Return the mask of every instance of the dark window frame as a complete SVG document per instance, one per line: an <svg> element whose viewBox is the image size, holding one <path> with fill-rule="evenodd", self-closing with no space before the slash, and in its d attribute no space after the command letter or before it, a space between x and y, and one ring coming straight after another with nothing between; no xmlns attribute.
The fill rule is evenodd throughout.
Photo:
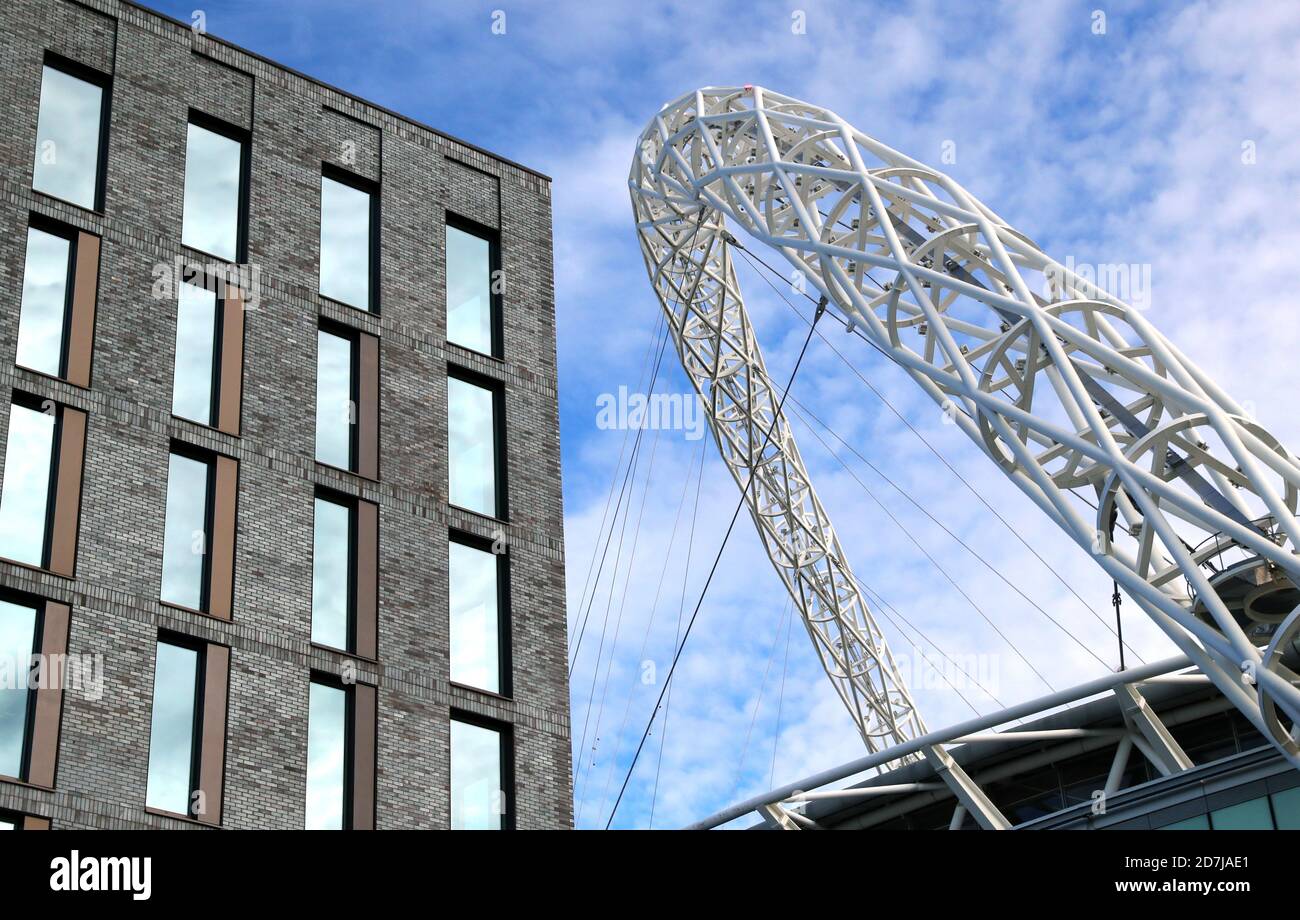
<svg viewBox="0 0 1300 920"><path fill-rule="evenodd" d="M360 460L361 367L361 355L360 330L346 324L321 317L318 322L318 333L322 332L348 341L350 350L348 396L353 410L349 425L348 467L339 467L315 457L315 446L313 442L313 458L315 462L328 468L358 475ZM316 385L319 393L320 382L318 374ZM319 363L319 343L317 357Z"/></svg>
<svg viewBox="0 0 1300 920"><path fill-rule="evenodd" d="M46 599L6 586L0 586L0 599L17 605L35 609L32 650L31 654L35 656L41 654L44 639L46 612ZM29 781L33 740L35 732L37 701L40 689L28 689L18 776L8 778L25 783ZM15 829L21 829L21 815Z"/></svg>
<svg viewBox="0 0 1300 920"><path fill-rule="evenodd" d="M313 492L313 511L316 500L324 501L344 507L348 510L348 535L347 539L348 567L346 648L339 649L311 641L314 646L350 655L356 655L358 623L358 498L324 486L317 486ZM313 539L312 560L314 569L316 555L315 536L315 519L313 514Z"/></svg>
<svg viewBox="0 0 1300 920"><path fill-rule="evenodd" d="M470 514L508 524L510 511L508 477L508 460L506 440L507 425L504 382L460 365L448 362L446 368L447 377L488 390L493 394L493 419L495 506L493 515L489 517L480 512L454 504L450 497L450 476L451 460L448 454L448 505ZM446 419L450 420L450 395L448 387ZM446 442L450 453L450 436Z"/></svg>
<svg viewBox="0 0 1300 920"><path fill-rule="evenodd" d="M174 407L169 406L169 414L174 418L209 430L220 431L220 421L225 319L228 299L224 296L225 288L224 281L211 275L197 265L190 263L185 266L176 291L174 302L176 307L177 327L179 327L179 312L180 284L188 284L211 292L214 296L214 306L212 362L210 377L209 423L205 423L174 414ZM172 397L174 402L176 380L176 357L173 351ZM207 258L220 258L203 253Z"/></svg>
<svg viewBox="0 0 1300 920"><path fill-rule="evenodd" d="M354 310L358 310L377 317L381 313L380 302L381 213L380 200L381 183L349 171L327 162L322 162L321 176L367 194L370 202L370 237L368 249L368 300L365 308L337 300L320 292L320 255L318 251L317 282L317 293L323 300ZM323 224L323 207L318 208L320 223Z"/></svg>
<svg viewBox="0 0 1300 920"><path fill-rule="evenodd" d="M448 543L456 543L489 553L497 560L496 570L497 590L498 678L499 690L495 691L451 681L453 685L476 692L508 699L513 699L513 669L510 576L511 563L508 551L497 553L493 551L494 540L453 527L448 532ZM448 577L448 610L450 613L450 600L451 582Z"/></svg>
<svg viewBox="0 0 1300 920"><path fill-rule="evenodd" d="M217 453L174 438L169 443L168 457L170 466L170 456L176 455L205 464L207 470L204 505L204 547L199 608L193 608L159 598L159 603L166 607L210 616L213 548L214 532ZM167 507L164 502L164 534Z"/></svg>
<svg viewBox="0 0 1300 920"><path fill-rule="evenodd" d="M240 147L240 176L237 207L236 257L233 264L246 264L248 256L248 236L250 209L251 164L252 132L248 129L232 124L193 107L189 107L186 128L191 124L239 143ZM232 264L223 257L183 244L191 251L227 264Z"/></svg>
<svg viewBox="0 0 1300 920"><path fill-rule="evenodd" d="M354 764L356 743L355 688L356 684L346 682L339 676L323 671L313 670L309 673L308 692L308 707L310 711L310 684L319 684L343 691L345 696L344 721L343 785L342 830L352 830L354 826L355 768ZM310 723L307 730L310 738Z"/></svg>
<svg viewBox="0 0 1300 920"><path fill-rule="evenodd" d="M62 449L63 417L63 405L53 399L43 398L22 390L13 390L11 398L11 426L12 422L12 407L17 406L46 415L46 404L54 406L54 426L51 434L50 469L46 492L44 529L40 564L36 568L42 571L49 571L52 553L57 505L56 500ZM9 560L15 564L28 568L34 568L30 564Z"/></svg>
<svg viewBox="0 0 1300 920"><path fill-rule="evenodd" d="M47 373L19 364L15 355L15 366L25 371L47 378L67 382L68 364L72 332L74 295L79 239L82 231L72 225L36 211L31 211L27 226L69 241L69 256L65 279L65 292L58 373L57 377L52 377ZM24 284L26 279L27 247L25 242L23 260Z"/></svg>
<svg viewBox="0 0 1300 920"><path fill-rule="evenodd" d="M113 76L47 49L42 58L42 74L41 87L43 92L43 69L47 67L98 86L102 91L94 200L90 209L82 205L34 188L34 179L32 189L34 193L91 213L103 215L106 208L106 193L110 132ZM40 149L36 146L33 156L33 163ZM39 93L36 106L39 114Z"/></svg>
<svg viewBox="0 0 1300 920"><path fill-rule="evenodd" d="M495 282L501 271L501 231L448 210L444 214L444 225L487 241L489 248L489 295L491 352L483 356L504 362L504 292L496 290ZM445 233L444 229L443 251L444 263L444 286L447 279L447 257ZM485 354L478 351L448 340L450 344L474 354ZM449 310L449 305L444 302L444 308Z"/></svg>
<svg viewBox="0 0 1300 920"><path fill-rule="evenodd" d="M506 796L505 810L502 816L502 830L516 830L516 770L514 744L514 724L490 718L452 706L449 711L450 721L456 721L497 732L500 748L501 790ZM450 764L452 755L449 742L449 773L448 790L450 793ZM450 815L450 800L448 806Z"/></svg>
<svg viewBox="0 0 1300 920"><path fill-rule="evenodd" d="M146 811L170 815L177 815L191 821L199 820L197 815L190 813L195 792L201 790L203 749L203 734L205 707L207 659L208 642L169 629L160 629L155 644L155 668L158 644L166 644L196 652L194 700L194 716L192 722L191 755L189 787L186 812L178 813L146 805ZM153 760L153 738L151 729L148 759ZM152 726L153 704L158 690L155 684L154 698L151 702L150 717Z"/></svg>

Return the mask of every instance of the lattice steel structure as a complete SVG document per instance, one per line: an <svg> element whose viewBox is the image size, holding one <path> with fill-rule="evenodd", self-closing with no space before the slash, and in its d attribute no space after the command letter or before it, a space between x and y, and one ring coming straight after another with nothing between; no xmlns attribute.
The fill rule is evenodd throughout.
<svg viewBox="0 0 1300 920"><path fill-rule="evenodd" d="M1100 564L1177 645L1297 766L1300 760L1289 723L1300 717L1295 673L1300 527L1295 515L1300 466L1287 450L1135 309L1058 263L947 176L868 137L825 109L756 87L699 89L664 106L643 133L631 168L630 188L643 255L686 373L704 400L721 454L741 487L754 475L748 503L770 557L799 608L828 673L872 750L919 736L923 725L865 603L825 510L817 499L771 385L734 275L727 221L783 255L796 270L791 279L819 292L843 318L902 367L1021 489Z"/></svg>

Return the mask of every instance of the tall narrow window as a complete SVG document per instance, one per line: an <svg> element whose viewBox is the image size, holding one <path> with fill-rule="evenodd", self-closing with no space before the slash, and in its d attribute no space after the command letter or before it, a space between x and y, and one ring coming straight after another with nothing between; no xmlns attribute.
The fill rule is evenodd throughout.
<svg viewBox="0 0 1300 920"><path fill-rule="evenodd" d="M211 535L209 510L213 468L210 462L186 454L174 452L170 454L165 525L161 600L165 602L195 610L205 610L209 568L208 564Z"/></svg>
<svg viewBox="0 0 1300 920"><path fill-rule="evenodd" d="M55 377L62 376L64 368L66 332L72 287L71 282L73 243L71 238L33 226L28 228L26 256L16 361L20 366Z"/></svg>
<svg viewBox="0 0 1300 920"><path fill-rule="evenodd" d="M75 65L47 64L43 67L33 178L33 189L93 210L99 206L102 195L102 148L106 95L103 83L92 81L97 76Z"/></svg>
<svg viewBox="0 0 1300 920"><path fill-rule="evenodd" d="M312 641L317 644L343 650L353 650L353 603L355 579L354 547L355 515L351 504L317 495L315 506L313 561Z"/></svg>
<svg viewBox="0 0 1300 920"><path fill-rule="evenodd" d="M4 471L3 488L0 492L0 557L37 567L45 566L49 549L49 516L53 494L56 448L56 413L43 411L38 403L15 401L11 407Z"/></svg>
<svg viewBox="0 0 1300 920"><path fill-rule="evenodd" d="M201 117L198 124L194 119L188 124L182 238L184 245L231 262L240 261L245 222L244 176L246 165L246 145L233 129L220 129L216 123Z"/></svg>
<svg viewBox="0 0 1300 920"><path fill-rule="evenodd" d="M181 815L190 815L195 804L194 792L199 786L197 749L200 727L199 699L202 676L201 652L194 648L162 641L157 646L146 804L150 807Z"/></svg>
<svg viewBox="0 0 1300 920"><path fill-rule="evenodd" d="M493 289L498 260L497 244L494 233L448 216L446 230L446 264L447 340L480 353L500 356L499 311L499 291Z"/></svg>
<svg viewBox="0 0 1300 920"><path fill-rule="evenodd" d="M342 469L353 470L356 454L357 389L356 384L356 339L321 328L318 332L318 365L316 411L316 460Z"/></svg>
<svg viewBox="0 0 1300 920"><path fill-rule="evenodd" d="M510 828L513 822L511 804L508 730L503 726L499 728L484 723L453 717L450 730L451 768L451 826L453 830L498 830Z"/></svg>
<svg viewBox="0 0 1300 920"><path fill-rule="evenodd" d="M374 302L373 284L375 243L374 212L376 199L363 180L323 174L321 181L320 276L320 295L363 310L372 310Z"/></svg>
<svg viewBox="0 0 1300 920"><path fill-rule="evenodd" d="M23 680L11 680L0 687L0 775L25 780L30 737L29 727L34 695ZM39 614L36 607L0 599L0 666L10 675L25 677L31 670L33 655L37 650Z"/></svg>
<svg viewBox="0 0 1300 920"><path fill-rule="evenodd" d="M205 425L212 425L215 414L215 386L219 314L216 291L184 281L179 286L172 411L174 415Z"/></svg>
<svg viewBox="0 0 1300 920"><path fill-rule="evenodd" d="M465 538L453 535L449 543L450 676L453 682L497 693L504 693L503 628L502 610L506 593L504 557Z"/></svg>
<svg viewBox="0 0 1300 920"><path fill-rule="evenodd" d="M448 376L448 438L449 502L459 507L493 517L505 517L502 490L499 485L500 473L499 441L498 435L500 391L459 376Z"/></svg>
<svg viewBox="0 0 1300 920"><path fill-rule="evenodd" d="M348 692L344 687L313 680L310 685L308 733L308 751L306 825L307 829L344 829L348 823L349 735Z"/></svg>

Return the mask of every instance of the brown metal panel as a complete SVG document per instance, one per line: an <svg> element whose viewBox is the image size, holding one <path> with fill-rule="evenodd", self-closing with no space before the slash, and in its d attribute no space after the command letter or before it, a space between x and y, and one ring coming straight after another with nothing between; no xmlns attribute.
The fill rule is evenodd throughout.
<svg viewBox="0 0 1300 920"><path fill-rule="evenodd" d="M356 579L356 655L373 660L377 658L378 602L378 570L379 510L376 504L365 501L357 501Z"/></svg>
<svg viewBox="0 0 1300 920"><path fill-rule="evenodd" d="M238 462L231 458L219 455L216 459L215 484L214 488L209 603L208 614L228 621L232 616L238 469Z"/></svg>
<svg viewBox="0 0 1300 920"><path fill-rule="evenodd" d="M354 689L353 801L352 827L356 830L375 830L375 805L377 722L377 688L364 684L355 684Z"/></svg>
<svg viewBox="0 0 1300 920"><path fill-rule="evenodd" d="M357 411L358 441L357 472L364 477L378 480L379 473L379 338L362 332L358 337L358 402Z"/></svg>
<svg viewBox="0 0 1300 920"><path fill-rule="evenodd" d="M81 387L89 387L92 359L101 241L98 236L83 231L78 233L76 249L67 361L66 379L71 383Z"/></svg>
<svg viewBox="0 0 1300 920"><path fill-rule="evenodd" d="M240 426L243 375L244 325L245 315L242 290L233 286L227 286L223 309L220 369L219 368L218 429L234 436L239 436Z"/></svg>
<svg viewBox="0 0 1300 920"><path fill-rule="evenodd" d="M210 643L206 649L200 759L200 790L204 793L205 813L196 816L199 821L214 825L221 825L228 693L230 664L230 648Z"/></svg>
<svg viewBox="0 0 1300 920"><path fill-rule="evenodd" d="M87 425L87 414L80 410L68 407L61 407L61 430L54 501L53 529L51 537L49 570L70 577L74 575Z"/></svg>
<svg viewBox="0 0 1300 920"><path fill-rule="evenodd" d="M37 690L35 712L31 741L31 751L27 780L35 786L54 787L61 720L63 674L63 658L67 652L70 618L70 606L64 603L47 601L44 608L41 648L43 659L42 688Z"/></svg>
<svg viewBox="0 0 1300 920"><path fill-rule="evenodd" d="M30 815L23 816L22 827L23 830L50 830L51 823L50 819L42 817Z"/></svg>

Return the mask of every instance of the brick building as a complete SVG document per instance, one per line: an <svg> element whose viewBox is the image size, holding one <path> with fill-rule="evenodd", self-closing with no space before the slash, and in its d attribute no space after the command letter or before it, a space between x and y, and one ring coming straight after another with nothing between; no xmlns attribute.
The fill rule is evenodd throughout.
<svg viewBox="0 0 1300 920"><path fill-rule="evenodd" d="M12 0L0 6L0 184L0 447L0 665L38 651L39 681L9 680L0 691L0 827L306 828L570 827L572 815L550 200L548 178L149 11L117 0Z"/></svg>

